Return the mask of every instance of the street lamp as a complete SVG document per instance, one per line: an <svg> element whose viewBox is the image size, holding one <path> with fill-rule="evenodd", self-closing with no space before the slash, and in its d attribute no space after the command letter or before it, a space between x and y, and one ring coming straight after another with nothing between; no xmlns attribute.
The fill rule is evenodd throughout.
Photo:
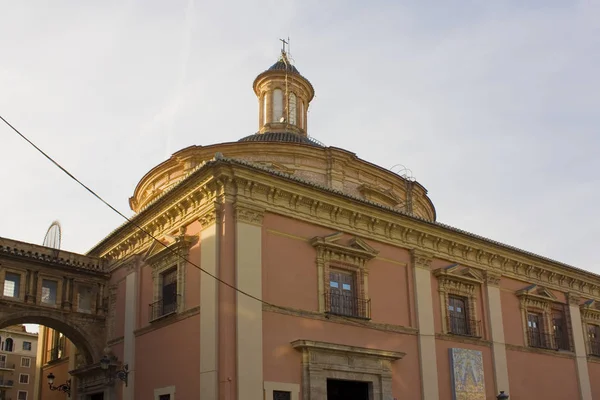
<svg viewBox="0 0 600 400"><path fill-rule="evenodd" d="M126 387L128 383L128 375L129 373L128 368L128 364L125 364L122 369L115 372L115 376L121 380L125 383ZM102 369L106 371L109 369L110 363L111 362L109 358L105 355L104 355L100 362L100 365Z"/></svg>
<svg viewBox="0 0 600 400"><path fill-rule="evenodd" d="M509 395L504 393L504 391L500 391L500 393L497 397L498 400L507 400L509 399Z"/></svg>
<svg viewBox="0 0 600 400"><path fill-rule="evenodd" d="M70 397L71 387L71 381L72 380L68 379L65 384L62 384L58 386L53 385L55 377L53 373L51 372L47 377L50 390L54 391L57 390L64 392Z"/></svg>

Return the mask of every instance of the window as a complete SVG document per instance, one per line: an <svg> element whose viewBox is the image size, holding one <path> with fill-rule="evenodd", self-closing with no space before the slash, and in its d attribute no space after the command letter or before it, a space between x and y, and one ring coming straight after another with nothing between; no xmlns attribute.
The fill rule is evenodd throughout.
<svg viewBox="0 0 600 400"><path fill-rule="evenodd" d="M4 344L4 350L7 352L11 352L13 351L14 343L12 338L7 338Z"/></svg>
<svg viewBox="0 0 600 400"><path fill-rule="evenodd" d="M6 297L19 298L20 292L20 276L19 274L7 272L5 275L4 288L4 296Z"/></svg>
<svg viewBox="0 0 600 400"><path fill-rule="evenodd" d="M311 240L311 245L317 249L317 258L316 262L319 286L319 311L366 319L370 319L370 300L368 296L367 261L375 257L377 252L364 241L355 237L348 240L346 245L339 243L345 234L338 233L323 237L316 237ZM339 263L338 260L344 260L344 263Z"/></svg>
<svg viewBox="0 0 600 400"><path fill-rule="evenodd" d="M527 345L535 348L571 351L571 340L566 316L564 311L565 305L558 303L555 295L546 288L533 284L517 292L517 296L520 298L524 330Z"/></svg>
<svg viewBox="0 0 600 400"><path fill-rule="evenodd" d="M274 390L273 393L273 400L291 400L291 392L289 391Z"/></svg>
<svg viewBox="0 0 600 400"><path fill-rule="evenodd" d="M42 289L41 302L45 304L52 304L52 305L56 304L57 299L58 283L57 281L42 279Z"/></svg>
<svg viewBox="0 0 600 400"><path fill-rule="evenodd" d="M7 359L6 355L0 355L0 368L7 368Z"/></svg>
<svg viewBox="0 0 600 400"><path fill-rule="evenodd" d="M19 383L22 384L29 384L29 374L20 374L19 377Z"/></svg>
<svg viewBox="0 0 600 400"><path fill-rule="evenodd" d="M24 341L22 344L22 349L25 351L31 351L32 349L32 343L28 341Z"/></svg>
<svg viewBox="0 0 600 400"><path fill-rule="evenodd" d="M296 96L294 93L290 93L289 96L289 113L288 111L289 117L289 123L293 125L296 125L297 118L296 117L296 110L297 112L296 103L297 101Z"/></svg>
<svg viewBox="0 0 600 400"><path fill-rule="evenodd" d="M158 400L170 400L171 398L170 394L164 394L159 396Z"/></svg>
<svg viewBox="0 0 600 400"><path fill-rule="evenodd" d="M18 395L17 400L27 400L27 391L18 391Z"/></svg>
<svg viewBox="0 0 600 400"><path fill-rule="evenodd" d="M482 273L477 270L457 264L453 264L446 267L440 268L432 272L438 281L442 314L442 328L444 333L449 334L477 337L481 337L481 321L477 319L477 289L481 287L484 279Z"/></svg>
<svg viewBox="0 0 600 400"><path fill-rule="evenodd" d="M267 94L264 94L263 97L263 125L267 124L269 122L268 119L267 98Z"/></svg>
<svg viewBox="0 0 600 400"><path fill-rule="evenodd" d="M600 357L600 325L588 324L588 330L589 354L591 355Z"/></svg>
<svg viewBox="0 0 600 400"><path fill-rule="evenodd" d="M283 116L283 93L281 89L275 89L273 92L273 119L272 117L273 122L280 122L280 121Z"/></svg>
<svg viewBox="0 0 600 400"><path fill-rule="evenodd" d="M78 312L91 312L92 308L93 291L91 287L84 285L77 285L77 308Z"/></svg>
<svg viewBox="0 0 600 400"><path fill-rule="evenodd" d="M27 357L22 357L21 360L21 367L29 368L31 365L31 358Z"/></svg>

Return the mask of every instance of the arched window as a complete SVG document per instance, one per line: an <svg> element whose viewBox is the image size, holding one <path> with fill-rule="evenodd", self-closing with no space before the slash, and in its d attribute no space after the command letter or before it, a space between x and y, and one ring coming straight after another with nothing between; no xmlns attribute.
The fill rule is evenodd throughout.
<svg viewBox="0 0 600 400"><path fill-rule="evenodd" d="M267 96L266 92L263 96L263 125L269 122L267 118L268 115L267 110Z"/></svg>
<svg viewBox="0 0 600 400"><path fill-rule="evenodd" d="M13 350L13 339L11 338L7 338L5 342L5 351L10 352L14 351Z"/></svg>
<svg viewBox="0 0 600 400"><path fill-rule="evenodd" d="M296 96L294 93L290 93L289 98L289 123L293 125L296 125L297 118L296 117Z"/></svg>
<svg viewBox="0 0 600 400"><path fill-rule="evenodd" d="M273 93L273 121L276 122L280 122L280 120L283 116L283 94L281 89L275 89Z"/></svg>

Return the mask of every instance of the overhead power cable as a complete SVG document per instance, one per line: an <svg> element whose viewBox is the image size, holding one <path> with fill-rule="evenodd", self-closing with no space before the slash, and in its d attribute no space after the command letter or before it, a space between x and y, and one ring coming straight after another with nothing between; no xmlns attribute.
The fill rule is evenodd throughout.
<svg viewBox="0 0 600 400"><path fill-rule="evenodd" d="M142 232L150 237L164 247L169 251L187 263L195 267L218 282L230 288L239 293L244 295L265 305L282 310L289 310L289 307L279 306L261 299L227 282L212 274L183 256L157 238L149 232L144 229L134 221L126 216L106 201L94 191L82 182L35 144L11 124L0 114L0 119L25 141L27 142L39 152L47 159L101 202L128 222L133 225ZM361 321L349 318L342 315L334 315L338 318L346 320L354 324L361 325L373 329L377 329L376 327L366 324Z"/></svg>

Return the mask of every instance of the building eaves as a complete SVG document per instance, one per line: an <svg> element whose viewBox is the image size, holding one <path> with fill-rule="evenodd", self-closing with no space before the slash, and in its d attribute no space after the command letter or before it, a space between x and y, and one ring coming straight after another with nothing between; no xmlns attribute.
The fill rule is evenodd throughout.
<svg viewBox="0 0 600 400"><path fill-rule="evenodd" d="M594 273L562 262L558 261L491 239L445 224L435 221L430 221L421 217L384 205L349 194L336 189L289 174L271 169L265 166L244 160L226 157L220 153L216 153L214 158L199 165L193 170L188 173L181 181L164 192L150 203L143 208L140 212L130 219L132 222L141 217L144 211L160 202L166 195L182 185L195 174L210 167L220 163L241 165L253 169L258 170L309 186L323 191L336 194L389 212L433 226L445 229L451 232L457 233L473 239L479 240L486 244L493 245L509 250L518 252L530 257L534 257L547 262L552 263L562 268L569 269L586 274L600 280L600 275ZM108 238L122 229L130 223L126 222L114 230L85 254L88 254L103 244Z"/></svg>

